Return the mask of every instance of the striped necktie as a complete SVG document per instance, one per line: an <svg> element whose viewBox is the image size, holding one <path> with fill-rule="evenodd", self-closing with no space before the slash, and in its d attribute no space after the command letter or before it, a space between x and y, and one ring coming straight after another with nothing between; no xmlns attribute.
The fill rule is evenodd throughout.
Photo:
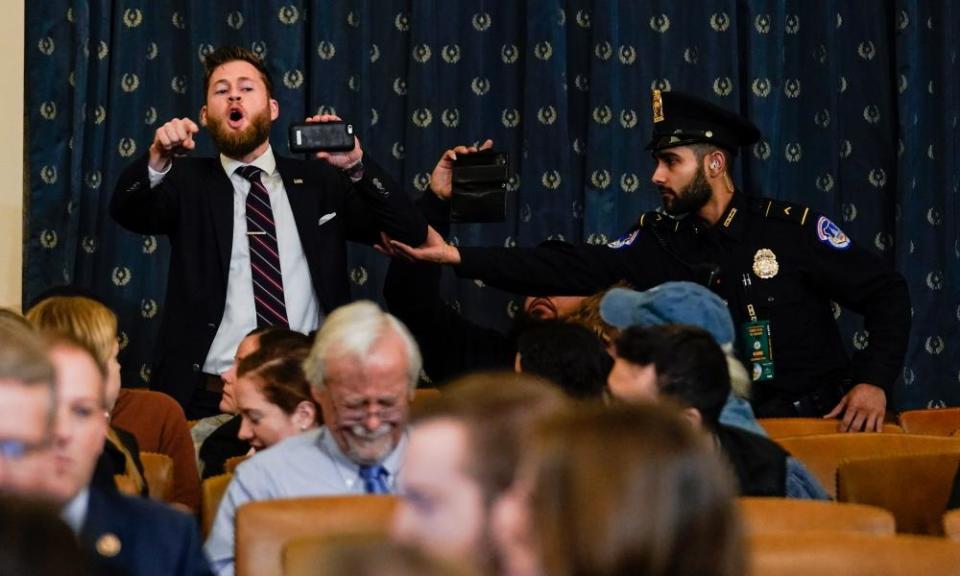
<svg viewBox="0 0 960 576"><path fill-rule="evenodd" d="M262 169L248 164L237 169L236 173L250 182L251 186L246 201L247 236L249 247L253 289L258 327L275 326L288 327L288 323L283 288L283 282L274 220L269 195L261 180Z"/></svg>
<svg viewBox="0 0 960 576"><path fill-rule="evenodd" d="M364 489L367 494L389 494L390 492L385 479L389 475L389 471L381 465L360 465L359 474L364 483Z"/></svg>

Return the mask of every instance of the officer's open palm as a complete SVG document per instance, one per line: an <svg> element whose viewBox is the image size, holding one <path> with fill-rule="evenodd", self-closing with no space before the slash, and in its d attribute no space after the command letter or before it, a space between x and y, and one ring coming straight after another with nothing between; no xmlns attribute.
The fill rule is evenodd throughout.
<svg viewBox="0 0 960 576"><path fill-rule="evenodd" d="M886 397L883 389L867 383L860 383L855 386L844 396L833 410L823 418L836 418L842 416L840 427L840 432L882 431L886 407Z"/></svg>
<svg viewBox="0 0 960 576"><path fill-rule="evenodd" d="M415 248L397 240L390 239L389 243L392 248L415 260L443 264L460 264L460 255L458 249L454 246L447 244L443 238L432 226L428 226L427 237L423 244Z"/></svg>
<svg viewBox="0 0 960 576"><path fill-rule="evenodd" d="M430 188L435 195L444 200L449 200L452 195L452 180L453 164L459 155L465 155L492 148L493 144L493 140L487 139L479 147L475 146L466 146L462 145L446 150L436 165L431 175Z"/></svg>

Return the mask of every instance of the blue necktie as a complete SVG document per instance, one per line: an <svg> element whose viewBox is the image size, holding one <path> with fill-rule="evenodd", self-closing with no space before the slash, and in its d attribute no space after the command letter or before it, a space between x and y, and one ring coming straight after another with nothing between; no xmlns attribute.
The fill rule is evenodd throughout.
<svg viewBox="0 0 960 576"><path fill-rule="evenodd" d="M386 482L386 478L390 473L380 464L371 466L364 465L360 466L359 473L364 482L364 489L367 494L389 494L390 492Z"/></svg>

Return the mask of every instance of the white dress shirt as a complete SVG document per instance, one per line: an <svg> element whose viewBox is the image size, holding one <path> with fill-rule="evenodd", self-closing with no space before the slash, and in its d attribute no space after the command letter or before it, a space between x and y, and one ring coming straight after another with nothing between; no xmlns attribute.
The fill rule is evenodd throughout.
<svg viewBox="0 0 960 576"><path fill-rule="evenodd" d="M72 529L75 534L79 535L85 522L89 505L89 487L84 487L80 492L61 509L60 515L62 520Z"/></svg>
<svg viewBox="0 0 960 576"><path fill-rule="evenodd" d="M250 182L235 172L243 163L220 154L220 161L233 186L233 234L224 313L203 365L203 372L210 374L221 374L231 367L238 346L243 337L257 326L257 321L252 282L246 216L246 198L250 188ZM261 180L269 195L276 228L288 323L291 329L305 333L315 330L319 325L322 315L312 283L310 273L293 214L282 179L277 169L272 147L268 146L267 151L249 164L262 169ZM159 184L169 171L169 166L166 172L158 172L148 167L151 188ZM201 189L194 193L205 193Z"/></svg>

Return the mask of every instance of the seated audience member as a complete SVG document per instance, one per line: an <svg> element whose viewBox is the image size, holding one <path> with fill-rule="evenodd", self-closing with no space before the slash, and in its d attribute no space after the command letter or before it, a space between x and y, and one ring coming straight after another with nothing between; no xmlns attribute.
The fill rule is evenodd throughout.
<svg viewBox="0 0 960 576"><path fill-rule="evenodd" d="M406 445L409 402L413 397L421 365L417 344L402 323L371 302L362 301L338 308L327 317L304 364L304 370L323 415L325 426L289 438L255 455L239 465L218 510L206 549L217 574L234 574L234 523L237 508L250 501L309 496L368 493L377 494L392 492Z"/></svg>
<svg viewBox="0 0 960 576"><path fill-rule="evenodd" d="M83 344L94 353L98 362L105 366L107 375L106 398L111 427L132 434L140 451L155 452L169 456L173 462L173 478L172 501L194 511L199 508L200 496L199 477L188 426L182 409L173 399L160 393L144 390L121 389L116 316L109 308L94 299L82 296L50 296L35 303L27 313L27 318L42 332L59 332L70 336ZM138 481L128 465L122 473L134 478L135 487L143 484L142 479ZM125 451L131 456L138 452L134 447Z"/></svg>
<svg viewBox="0 0 960 576"><path fill-rule="evenodd" d="M525 330L518 339L515 370L545 378L555 383L573 399L600 399L605 391L607 378L614 362L600 338L589 329L581 325L555 319L537 322Z"/></svg>
<svg viewBox="0 0 960 576"><path fill-rule="evenodd" d="M310 339L301 333L280 327L272 326L253 330L240 342L232 366L221 375L223 387L219 409L232 416L208 435L200 447L198 452L203 479L225 473L225 462L231 458L248 454L251 449L250 443L239 438L240 429L242 421L237 405L235 389L239 362L260 349L281 351L294 347L305 346L309 348Z"/></svg>
<svg viewBox="0 0 960 576"><path fill-rule="evenodd" d="M51 339L49 352L56 374L57 415L52 453L55 468L47 485L48 495L62 506L61 516L78 536L82 546L94 559L101 572L156 576L209 574L209 568L203 556L195 519L188 515L152 500L125 496L113 491L104 491L90 484L96 460L103 447L107 424L104 372L94 356L85 346L67 336Z"/></svg>
<svg viewBox="0 0 960 576"><path fill-rule="evenodd" d="M541 420L536 425L521 462L516 481L495 511L493 534L507 561L506 575L519 576L551 575L740 576L745 573L745 561L731 478L706 438L689 426L674 411L651 405L604 407L600 405L580 405Z"/></svg>
<svg viewBox="0 0 960 576"><path fill-rule="evenodd" d="M233 392L233 385L236 379L236 370L240 360L258 349L260 335L266 331L273 329L273 327L258 327L247 334L238 346L232 363L228 370L220 375L222 386L221 397L218 408L222 413L196 420L191 427L191 436L199 459L199 455L201 447L210 435L223 425L237 416L238 412ZM202 476L205 469L201 460L198 464Z"/></svg>
<svg viewBox="0 0 960 576"><path fill-rule="evenodd" d="M664 283L642 292L620 287L606 293L600 303L600 314L606 322L620 329L636 326L652 326L666 324L682 324L700 327L710 333L726 354L732 390L719 417L721 423L742 428L760 435L767 435L756 420L749 402L750 380L745 368L734 355L735 330L732 318L724 300L708 289L695 283L677 281Z"/></svg>
<svg viewBox="0 0 960 576"><path fill-rule="evenodd" d="M263 450L289 437L317 427L319 409L311 395L311 389L303 370L303 363L311 348L305 336L301 345L285 349L263 348L243 358L239 364L235 389L236 402L242 421L238 435L239 439L248 443L256 451Z"/></svg>
<svg viewBox="0 0 960 576"><path fill-rule="evenodd" d="M48 502L20 496L0 495L0 576L85 576L93 574L87 559L70 529Z"/></svg>
<svg viewBox="0 0 960 576"><path fill-rule="evenodd" d="M84 297L54 295L42 298L28 311L26 319L30 325L41 332L53 331L67 333L80 340L96 353L98 361L107 371L106 398L109 409L114 409L121 387L120 366L117 360L119 347L116 335L116 317L109 309L94 300ZM139 454L139 445L135 437L128 431L111 424L108 429L106 442L95 472L93 483L105 489L112 489L115 484L114 475L126 476L130 492L146 496L148 491Z"/></svg>
<svg viewBox="0 0 960 576"><path fill-rule="evenodd" d="M53 440L53 428L56 405L53 367L48 358L44 343L30 325L9 310L0 309L0 492L21 495L44 495L44 483L53 475L53 460L49 456L49 448Z"/></svg>
<svg viewBox="0 0 960 576"><path fill-rule="evenodd" d="M404 459L400 479L401 503L394 516L391 531L396 540L418 546L435 555L472 564L485 573L499 573L501 563L492 546L490 515L498 500L512 484L519 456L521 439L526 436L535 419L566 404L566 398L553 384L525 374L494 372L466 376L449 383L440 397L427 399L413 410L410 443Z"/></svg>
<svg viewBox="0 0 960 576"><path fill-rule="evenodd" d="M684 414L695 426L711 433L732 466L739 482L740 494L748 496L771 496L816 499L830 499L822 487L783 449L768 438L719 422L719 416L730 391L729 373L724 353L710 334L699 328L681 325L661 325L648 328L632 327L624 331L616 342L616 358L609 382L612 397L628 402L656 401L662 396L685 407Z"/></svg>

